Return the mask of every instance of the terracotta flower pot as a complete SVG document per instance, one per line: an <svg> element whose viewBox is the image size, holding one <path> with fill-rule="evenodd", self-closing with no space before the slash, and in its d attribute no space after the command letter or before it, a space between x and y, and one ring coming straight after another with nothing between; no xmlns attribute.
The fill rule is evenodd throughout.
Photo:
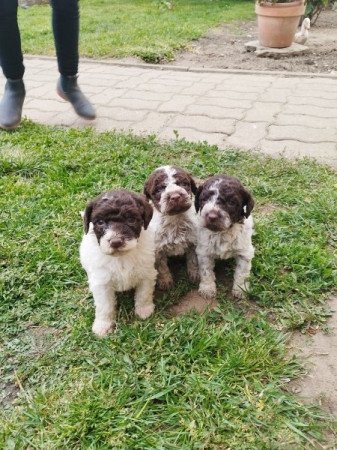
<svg viewBox="0 0 337 450"><path fill-rule="evenodd" d="M266 47L277 48L283 48L288 47L292 44L301 16L304 14L305 8L303 0L296 0L290 3L255 3L255 11L258 17L258 38L261 45Z"/></svg>

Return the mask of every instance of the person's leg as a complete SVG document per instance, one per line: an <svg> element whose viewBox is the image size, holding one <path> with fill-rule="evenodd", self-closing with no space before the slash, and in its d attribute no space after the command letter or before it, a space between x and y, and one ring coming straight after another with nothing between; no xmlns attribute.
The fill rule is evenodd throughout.
<svg viewBox="0 0 337 450"><path fill-rule="evenodd" d="M7 79L4 94L0 106L0 127L7 129L15 128L21 122L22 108L25 96L25 90L22 78L24 73L23 56L22 56L20 35L17 20L17 10L18 4L17 0L0 0L0 62L4 75Z"/></svg>
<svg viewBox="0 0 337 450"><path fill-rule="evenodd" d="M79 56L78 52L79 32L79 13L78 0L51 0L52 10L52 23L59 71L61 75L68 76L73 76L77 75L78 69L78 62Z"/></svg>
<svg viewBox="0 0 337 450"><path fill-rule="evenodd" d="M95 110L81 91L77 83L78 62L79 58L78 50L79 32L79 13L78 0L51 0L52 12L52 23L59 71L61 75L57 85L57 91L60 96L71 103L78 115L87 119L95 119Z"/></svg>

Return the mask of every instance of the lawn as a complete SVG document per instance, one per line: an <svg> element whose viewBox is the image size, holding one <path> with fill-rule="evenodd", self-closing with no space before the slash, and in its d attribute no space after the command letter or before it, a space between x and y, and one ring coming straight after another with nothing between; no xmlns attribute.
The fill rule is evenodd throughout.
<svg viewBox="0 0 337 450"><path fill-rule="evenodd" d="M157 62L164 59L172 59L175 50L185 47L191 40L196 39L207 32L207 30L224 22L253 18L253 3L248 0L173 0L173 8L169 9L163 0L81 0L81 21L80 50L81 56L101 58L133 56L138 56L148 62ZM54 54L53 40L51 30L49 5L43 5L25 9L19 8L19 21L22 34L22 45L24 53L37 54Z"/></svg>
<svg viewBox="0 0 337 450"><path fill-rule="evenodd" d="M161 146L153 136L143 139L124 134L97 134L91 130L53 129L25 122L19 131L0 134L0 265L0 321L0 402L2 406L0 448L135 449L305 449L317 440L324 442L321 433L334 425L317 410L300 404L294 396L286 392L287 381L300 373L299 364L286 356L284 332L293 328L305 328L312 323L324 323L327 313L323 302L336 283L336 173L307 161L294 163L232 151L221 152L205 144L192 144L180 140ZM107 189L119 186L140 191L147 176L158 165L177 162L199 177L220 172L238 175L255 196L256 256L253 263L251 305L255 305L256 313L246 314L250 304L233 302L224 284L218 291L219 308L202 316L191 314L177 318L169 318L164 311L191 289L182 267L173 291L158 296L156 314L145 322L134 319L131 294L121 295L118 332L104 339L95 338L92 333L93 307L85 276L78 259L78 247L83 231L79 212L90 198ZM230 265L225 276L233 277Z"/></svg>

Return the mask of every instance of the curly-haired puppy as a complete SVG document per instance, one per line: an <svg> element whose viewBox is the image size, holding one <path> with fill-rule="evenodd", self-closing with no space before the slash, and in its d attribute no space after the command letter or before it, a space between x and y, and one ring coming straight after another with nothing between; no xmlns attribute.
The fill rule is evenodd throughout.
<svg viewBox="0 0 337 450"><path fill-rule="evenodd" d="M144 188L144 193L154 206L154 213L151 225L155 232L156 262L156 267L158 271L158 277L157 284L160 289L168 289L173 283L172 275L169 269L167 259L169 256L186 255L187 263L187 270L190 280L194 282L198 280L198 270L197 259L195 249L197 238L197 219L195 210L192 199L192 194L196 194L196 186L194 181L190 174L184 170L176 166L163 166L156 169L150 176L146 182Z"/></svg>
<svg viewBox="0 0 337 450"><path fill-rule="evenodd" d="M94 333L100 336L107 334L115 326L116 310L116 304L115 293L135 288L135 312L142 320L148 317L154 312L153 293L156 279L154 241L153 231L147 229L152 217L153 209L145 197L125 190L113 190L101 194L88 204L84 213L84 228L85 232L80 247L80 261L87 273L90 289L93 295L96 310L94 323L92 328Z"/></svg>
<svg viewBox="0 0 337 450"><path fill-rule="evenodd" d="M236 265L232 293L234 297L242 298L249 287L248 280L251 268L251 261L254 255L254 248L252 244L253 222L251 214L254 204L251 194L245 189L237 178L224 175L215 175L206 180L203 185L199 187L195 201L196 209L200 215L198 243L196 250L199 264L200 280L199 293L208 298L216 296L216 288L214 268L215 259L221 259L236 258Z"/></svg>

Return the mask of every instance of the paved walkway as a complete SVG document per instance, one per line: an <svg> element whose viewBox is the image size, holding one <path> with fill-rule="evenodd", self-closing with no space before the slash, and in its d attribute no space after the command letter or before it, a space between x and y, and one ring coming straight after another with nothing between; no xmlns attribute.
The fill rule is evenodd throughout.
<svg viewBox="0 0 337 450"><path fill-rule="evenodd" d="M80 85L97 107L98 117L93 126L99 130L132 130L138 134L156 133L161 139L171 139L178 135L192 141L207 141L222 148L235 147L252 150L257 149L271 155L283 154L287 157L312 157L337 169L337 78L296 76L286 77L280 74L231 73L223 71L190 71L172 67L121 66L114 63L83 61L80 67ZM56 62L51 58L30 57L25 59L27 95L23 114L32 120L51 125L86 126L86 122L76 116L69 105L57 97L55 87L57 77ZM0 93L5 82L2 78Z"/></svg>

